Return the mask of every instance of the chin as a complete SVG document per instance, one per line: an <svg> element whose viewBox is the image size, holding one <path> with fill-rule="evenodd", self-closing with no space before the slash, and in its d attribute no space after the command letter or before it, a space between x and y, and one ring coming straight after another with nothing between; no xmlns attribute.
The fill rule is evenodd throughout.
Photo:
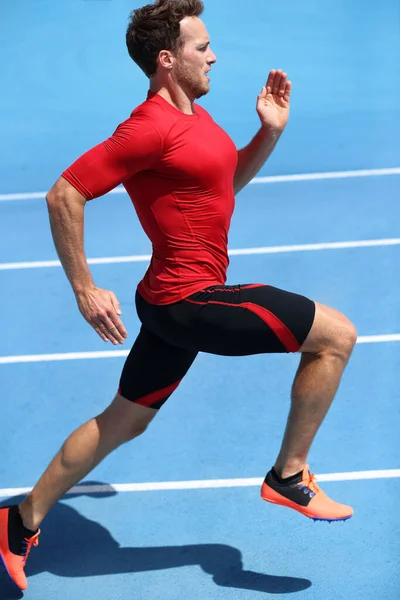
<svg viewBox="0 0 400 600"><path fill-rule="evenodd" d="M198 99L206 95L210 92L210 87L209 85L206 87L202 88L202 89L197 91L195 98Z"/></svg>

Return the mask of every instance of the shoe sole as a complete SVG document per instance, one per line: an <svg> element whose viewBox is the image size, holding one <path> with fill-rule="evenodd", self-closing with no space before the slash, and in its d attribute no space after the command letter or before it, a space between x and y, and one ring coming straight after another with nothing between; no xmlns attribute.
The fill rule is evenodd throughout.
<svg viewBox="0 0 400 600"><path fill-rule="evenodd" d="M343 522L348 520L354 515L349 515L351 516L341 517L343 518L330 519L314 517L307 517L313 520L315 522L326 522L330 523L335 522Z"/></svg>
<svg viewBox="0 0 400 600"><path fill-rule="evenodd" d="M290 506L274 500L265 498L261 496L262 500L269 503L286 508L297 511L302 515L316 522L326 522L330 523L335 522L342 522L346 521L354 515L349 515L344 517L334 518L331 519L327 518L318 517L307 514L298 508L294 506Z"/></svg>

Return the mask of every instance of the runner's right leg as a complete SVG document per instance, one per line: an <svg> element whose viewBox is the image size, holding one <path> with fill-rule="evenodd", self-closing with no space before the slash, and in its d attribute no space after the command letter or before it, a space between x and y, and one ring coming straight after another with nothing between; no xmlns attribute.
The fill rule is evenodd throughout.
<svg viewBox="0 0 400 600"><path fill-rule="evenodd" d="M0 508L0 556L9 575L20 589L27 589L27 583L24 571L25 562L32 545L37 545L38 529L42 521L51 508L66 492L83 478L92 470L113 450L143 433L160 408L177 387L195 359L197 353L172 346L143 327L127 359L122 373L119 392L109 407L99 415L77 429L65 442L32 491L19 507Z"/></svg>

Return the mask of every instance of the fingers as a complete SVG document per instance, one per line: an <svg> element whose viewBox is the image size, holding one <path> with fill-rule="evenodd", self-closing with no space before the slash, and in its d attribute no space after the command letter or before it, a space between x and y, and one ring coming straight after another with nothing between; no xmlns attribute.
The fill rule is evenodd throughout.
<svg viewBox="0 0 400 600"><path fill-rule="evenodd" d="M268 77L266 85L266 89L267 95L270 94L286 99L290 97L291 86L291 82L288 82L287 77L287 73L280 70L271 70Z"/></svg>
<svg viewBox="0 0 400 600"><path fill-rule="evenodd" d="M281 88L282 75L282 71L278 70L275 75L273 84L272 89L272 94L276 96L278 96Z"/></svg>
<svg viewBox="0 0 400 600"><path fill-rule="evenodd" d="M123 344L128 334L119 316L122 314L120 305L114 293L109 291L97 288L88 292L81 293L78 298L78 304L81 312L84 317L102 339L104 342L111 341L114 345Z"/></svg>
<svg viewBox="0 0 400 600"><path fill-rule="evenodd" d="M121 309L120 304L116 296L113 292L110 292L110 295L111 301L115 310L118 315L121 315L122 313Z"/></svg>
<svg viewBox="0 0 400 600"><path fill-rule="evenodd" d="M286 83L285 90L283 96L283 98L285 102L289 102L292 88L292 84L291 81L287 81Z"/></svg>
<svg viewBox="0 0 400 600"><path fill-rule="evenodd" d="M100 326L96 326L95 324L92 324L93 327L97 333L101 338L104 342L106 342L110 341L108 337L107 338L104 332L103 334L102 328L101 330Z"/></svg>
<svg viewBox="0 0 400 600"><path fill-rule="evenodd" d="M100 321L97 321L95 324L99 329L102 334L110 341L115 345L124 343L127 333L121 321L116 314L111 312L107 314L102 316Z"/></svg>
<svg viewBox="0 0 400 600"><path fill-rule="evenodd" d="M259 100L261 100L265 98L267 94L266 88L267 87L263 86L261 91L258 97Z"/></svg>
<svg viewBox="0 0 400 600"><path fill-rule="evenodd" d="M270 71L266 84L266 90L267 94L272 94L272 92L275 76L276 72L277 71L274 70Z"/></svg>
<svg viewBox="0 0 400 600"><path fill-rule="evenodd" d="M116 296L113 292L110 292L110 296L111 302L115 312L115 314L110 314L108 315L112 321L114 326L116 327L119 334L123 339L122 344L124 339L128 337L128 334L119 316L123 314L118 300Z"/></svg>

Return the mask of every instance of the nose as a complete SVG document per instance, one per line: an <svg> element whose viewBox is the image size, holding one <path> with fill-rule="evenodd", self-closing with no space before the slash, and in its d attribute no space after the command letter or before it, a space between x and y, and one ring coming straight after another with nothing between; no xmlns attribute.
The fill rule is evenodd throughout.
<svg viewBox="0 0 400 600"><path fill-rule="evenodd" d="M209 63L207 64L212 64L216 63L217 59L216 55L210 50L210 54L207 61Z"/></svg>

